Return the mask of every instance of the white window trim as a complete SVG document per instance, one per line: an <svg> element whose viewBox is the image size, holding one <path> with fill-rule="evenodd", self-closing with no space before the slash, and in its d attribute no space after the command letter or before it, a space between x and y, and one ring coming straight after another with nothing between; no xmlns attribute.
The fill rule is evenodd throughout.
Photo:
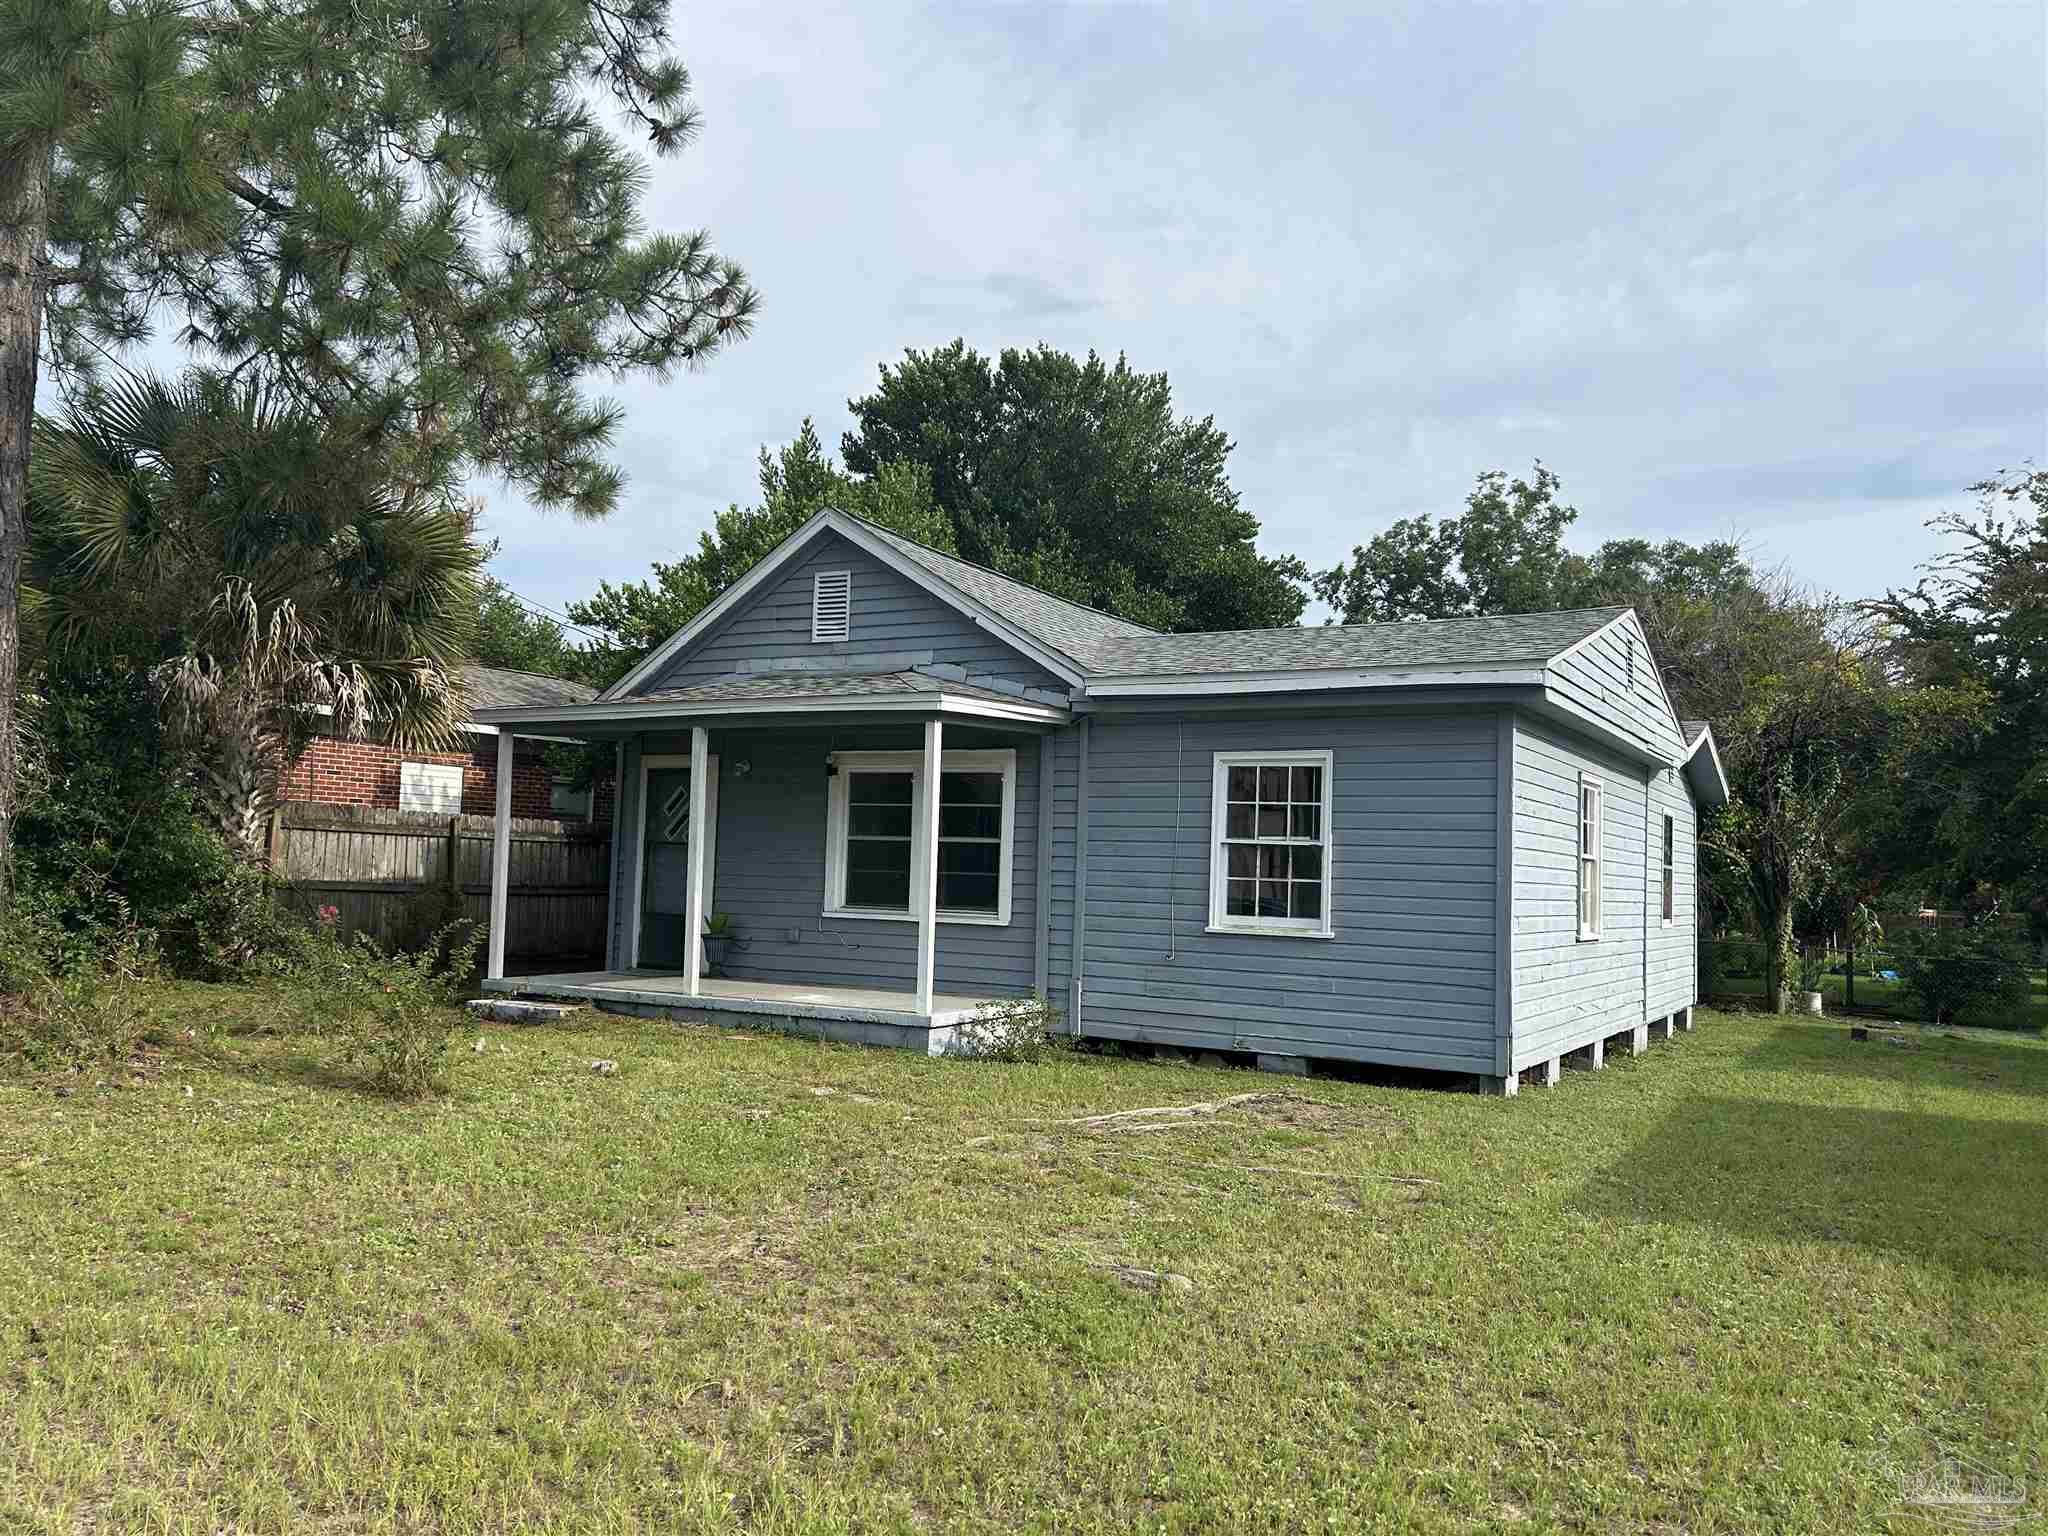
<svg viewBox="0 0 2048 1536"><path fill-rule="evenodd" d="M923 842L925 785L921 752L852 752L840 751L832 757L837 770L829 781L823 916L835 918L916 923L921 917L924 883L918 874L927 866ZM912 900L908 911L849 906L844 900L848 781L852 772L908 772L912 779ZM1013 749L942 752L941 771L998 772L1003 777L997 911L992 914L939 908L935 920L944 924L1006 926L1010 924L1014 875L1017 752Z"/></svg>
<svg viewBox="0 0 2048 1536"><path fill-rule="evenodd" d="M1333 838L1334 752L1322 751L1238 751L1214 753L1212 764L1209 915L1207 933L1327 939L1334 937L1334 847ZM1323 894L1321 919L1267 918L1234 916L1227 913L1227 863L1221 851L1225 842L1228 772L1233 766L1320 767L1322 788L1321 833Z"/></svg>
<svg viewBox="0 0 2048 1536"><path fill-rule="evenodd" d="M1577 853L1574 868L1575 905L1577 909L1577 937L1580 942L1592 942L1601 939L1604 913L1604 782L1597 776L1581 771L1574 807ZM1593 912L1586 912L1585 867L1589 862L1594 866ZM1591 849L1587 847L1588 835L1585 796L1589 789L1594 793L1594 807L1591 822Z"/></svg>
<svg viewBox="0 0 2048 1536"><path fill-rule="evenodd" d="M851 571L846 569L816 571L813 578L812 643L844 643L850 639L851 598ZM837 583L842 592L839 633L821 633L819 621L821 600L825 583L829 581Z"/></svg>
<svg viewBox="0 0 2048 1536"><path fill-rule="evenodd" d="M656 768L689 767L692 757L686 754L643 754L640 763L633 849L634 869L632 904L628 923L626 969L638 967L646 859L646 831L649 775ZM708 756L705 810L706 827L703 900L703 910L699 915L700 924L715 909L714 898L718 812L719 758L714 754Z"/></svg>
<svg viewBox="0 0 2048 1536"><path fill-rule="evenodd" d="M1666 813L1661 817L1660 836L1660 880L1659 901L1662 928L1675 926L1677 916L1676 847L1676 819L1674 814ZM1664 911L1666 890L1669 894L1669 911Z"/></svg>
<svg viewBox="0 0 2048 1536"><path fill-rule="evenodd" d="M459 814L462 808L465 775L461 765L404 760L400 766L399 802L402 809L440 815Z"/></svg>

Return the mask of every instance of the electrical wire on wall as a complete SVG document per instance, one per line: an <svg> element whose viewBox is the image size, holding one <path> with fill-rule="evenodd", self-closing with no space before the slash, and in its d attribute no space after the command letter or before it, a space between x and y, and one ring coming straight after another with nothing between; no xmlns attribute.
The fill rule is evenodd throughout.
<svg viewBox="0 0 2048 1536"><path fill-rule="evenodd" d="M1177 960L1178 860L1180 849L1182 814L1184 795L1183 763L1184 717L1176 717L1176 805L1170 866L1168 899L1169 903L1169 946L1166 959Z"/></svg>

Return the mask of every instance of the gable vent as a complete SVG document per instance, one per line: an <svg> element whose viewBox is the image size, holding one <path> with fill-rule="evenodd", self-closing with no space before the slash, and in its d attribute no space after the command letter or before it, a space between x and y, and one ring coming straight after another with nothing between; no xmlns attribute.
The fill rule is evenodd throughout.
<svg viewBox="0 0 2048 1536"><path fill-rule="evenodd" d="M814 576L812 636L814 642L841 642L848 639L850 624L850 571L818 571Z"/></svg>

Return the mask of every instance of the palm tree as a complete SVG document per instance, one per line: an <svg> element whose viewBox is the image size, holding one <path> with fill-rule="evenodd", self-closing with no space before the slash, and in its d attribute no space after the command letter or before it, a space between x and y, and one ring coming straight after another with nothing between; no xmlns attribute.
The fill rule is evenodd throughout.
<svg viewBox="0 0 2048 1536"><path fill-rule="evenodd" d="M480 556L467 516L442 489L397 481L383 468L393 458L372 438L335 432L315 416L257 390L191 374L175 383L143 378L110 390L59 422L38 420L30 479L34 633L50 653L85 651L145 669L157 687L168 729L193 753L200 803L237 855L258 862L282 770L318 729L358 738L374 729L407 746L449 746L464 712L456 674L471 639Z"/></svg>

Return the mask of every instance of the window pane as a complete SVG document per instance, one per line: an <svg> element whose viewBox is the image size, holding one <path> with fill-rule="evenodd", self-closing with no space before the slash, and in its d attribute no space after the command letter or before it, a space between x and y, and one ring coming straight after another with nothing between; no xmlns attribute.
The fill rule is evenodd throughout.
<svg viewBox="0 0 2048 1536"><path fill-rule="evenodd" d="M876 805L854 804L849 806L848 830L851 837L910 838L912 809L907 805Z"/></svg>
<svg viewBox="0 0 2048 1536"><path fill-rule="evenodd" d="M1284 805L1262 804L1257 809L1257 832L1260 837L1287 837L1288 817L1288 808Z"/></svg>
<svg viewBox="0 0 2048 1536"><path fill-rule="evenodd" d="M1287 879L1289 874L1289 845L1282 844L1259 847L1259 877L1265 879Z"/></svg>
<svg viewBox="0 0 2048 1536"><path fill-rule="evenodd" d="M1320 919L1322 912L1322 887L1320 881L1295 881L1291 887L1293 894L1293 916L1302 919Z"/></svg>
<svg viewBox="0 0 2048 1536"><path fill-rule="evenodd" d="M1227 795L1228 800L1248 802L1257 798L1257 770L1249 766L1233 766L1228 770Z"/></svg>
<svg viewBox="0 0 2048 1536"><path fill-rule="evenodd" d="M978 804L1000 807L1002 799L1002 774L998 772L942 772L941 779L941 805Z"/></svg>
<svg viewBox="0 0 2048 1536"><path fill-rule="evenodd" d="M1226 914L1237 916L1256 916L1256 882L1232 879L1226 883Z"/></svg>
<svg viewBox="0 0 2048 1536"><path fill-rule="evenodd" d="M997 839L1001 834L1001 812L999 806L942 804L940 811L940 835L942 839L960 837Z"/></svg>
<svg viewBox="0 0 2048 1536"><path fill-rule="evenodd" d="M1226 817L1226 835L1231 838L1249 839L1255 835L1255 810L1254 806L1233 804L1228 807Z"/></svg>
<svg viewBox="0 0 2048 1536"><path fill-rule="evenodd" d="M892 870L901 872L907 880L911 863L911 842L906 839L849 839L847 846L847 866L850 871Z"/></svg>
<svg viewBox="0 0 2048 1536"><path fill-rule="evenodd" d="M1319 839L1321 834L1321 811L1319 805L1297 805L1290 808L1290 827L1291 835L1298 838Z"/></svg>
<svg viewBox="0 0 2048 1536"><path fill-rule="evenodd" d="M1319 803L1321 798L1321 783L1322 771L1320 767L1298 766L1292 769L1290 798L1295 802Z"/></svg>
<svg viewBox="0 0 2048 1536"><path fill-rule="evenodd" d="M907 807L911 804L913 778L909 772L856 772L849 776L849 801L864 803L898 803Z"/></svg>
<svg viewBox="0 0 2048 1536"><path fill-rule="evenodd" d="M999 910L999 878L993 874L950 872L942 868L938 878L938 905L944 911L972 911L993 913Z"/></svg>
<svg viewBox="0 0 2048 1536"><path fill-rule="evenodd" d="M1260 916L1282 918L1288 916L1288 884L1284 881L1261 881L1258 886L1258 907Z"/></svg>
<svg viewBox="0 0 2048 1536"><path fill-rule="evenodd" d="M939 853L939 866L942 875L948 872L983 875L993 878L1000 872L1000 846L991 842L941 842Z"/></svg>
<svg viewBox="0 0 2048 1536"><path fill-rule="evenodd" d="M1295 880L1315 879L1319 880L1322 874L1323 853L1320 847L1297 847L1292 848L1291 873Z"/></svg>
<svg viewBox="0 0 2048 1536"><path fill-rule="evenodd" d="M1227 875L1235 879L1250 879L1256 877L1259 850L1253 846L1239 844L1227 846Z"/></svg>
<svg viewBox="0 0 2048 1536"><path fill-rule="evenodd" d="M1260 767L1259 771L1259 797L1260 801L1285 802L1288 798L1287 787L1288 773L1285 767Z"/></svg>
<svg viewBox="0 0 2048 1536"><path fill-rule="evenodd" d="M846 899L849 906L905 911L909 909L910 880L908 869L848 869L846 881Z"/></svg>

